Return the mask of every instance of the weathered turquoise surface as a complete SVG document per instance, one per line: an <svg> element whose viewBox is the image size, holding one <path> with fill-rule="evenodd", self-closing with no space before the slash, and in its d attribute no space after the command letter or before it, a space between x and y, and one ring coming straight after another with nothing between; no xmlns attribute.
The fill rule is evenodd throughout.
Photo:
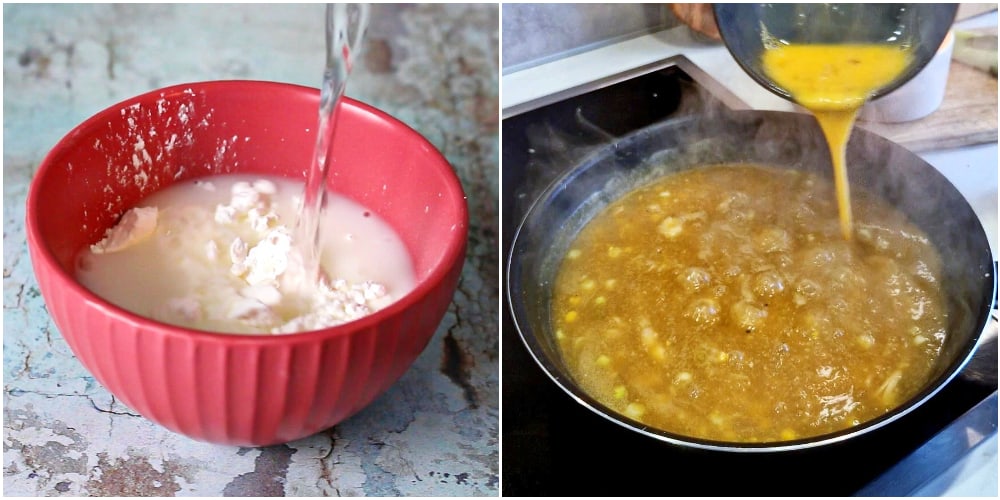
<svg viewBox="0 0 1000 500"><path fill-rule="evenodd" d="M374 5L363 60L349 81L346 94L389 112L423 134L443 152L459 174L468 195L471 221L469 253L454 303L429 346L403 378L368 408L332 429L288 445L246 449L200 443L168 431L135 414L107 392L79 364L50 320L31 269L24 233L25 196L34 171L46 152L69 130L102 109L130 97L173 84L216 79L259 79L320 86L324 53L323 5L158 4L50 5L4 5L3 216L4 494L17 496L146 495L164 496L277 495L316 496L496 496L498 492L498 181L498 6L494 4Z"/></svg>

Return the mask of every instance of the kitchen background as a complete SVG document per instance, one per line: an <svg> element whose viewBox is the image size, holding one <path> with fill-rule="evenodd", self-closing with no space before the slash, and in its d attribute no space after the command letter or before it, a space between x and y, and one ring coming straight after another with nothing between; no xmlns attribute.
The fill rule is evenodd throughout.
<svg viewBox="0 0 1000 500"><path fill-rule="evenodd" d="M114 399L77 362L48 316L30 266L24 232L24 202L29 182L41 158L63 135L94 113L132 96L174 84L215 79L261 79L320 87L325 54L324 6L320 4L17 4L5 4L3 37L4 383L3 492L12 496L497 496L499 489L498 426L498 124L499 10L496 4L373 5L363 59L348 81L346 94L384 110L417 130L442 151L459 175L468 198L470 217L468 254L455 300L430 344L407 373L389 391L357 415L327 431L284 445L262 448L236 448L195 442L150 423Z"/></svg>
<svg viewBox="0 0 1000 500"><path fill-rule="evenodd" d="M806 484L787 467L761 473L725 469L741 462L701 460L697 453L672 455L615 426L579 405L553 383L525 350L507 310L503 310L503 491L513 494L711 494L715 492L839 492L869 482L864 491L874 494L997 496L996 330L985 332L975 367L988 371L993 391L969 415L876 478L861 479L856 472L866 468L872 456L859 456L844 469L846 475L836 484ZM501 109L503 137L503 237L505 253L523 212L546 183L536 186L526 179L533 175L557 175L549 170L528 172L519 162L508 163L508 125L520 135L516 118L595 89L611 89L671 59L693 78L695 84L732 109L795 111L797 107L763 89L747 75L713 34L711 15L692 4L544 4L503 4L502 13ZM858 124L910 149L948 178L971 204L986 232L995 258L997 250L997 149L996 4L960 4L954 29L977 39L992 55L993 69L971 66L960 43L944 56L945 87L933 113L915 121L896 123L862 120ZM727 476L722 481L694 482L685 472L701 464ZM926 105L935 92L925 90L913 100L898 99L893 107ZM572 149L554 144L551 153L528 149L526 154L574 157ZM592 114L606 109L588 99ZM655 456L652 463L637 455L645 451ZM793 458L784 465L799 467ZM605 95L622 96L609 90Z"/></svg>
<svg viewBox="0 0 1000 500"><path fill-rule="evenodd" d="M502 67L505 74L594 49L604 45L679 25L680 21L666 4L503 4L502 9L503 22L502 29L503 48L502 55Z"/></svg>

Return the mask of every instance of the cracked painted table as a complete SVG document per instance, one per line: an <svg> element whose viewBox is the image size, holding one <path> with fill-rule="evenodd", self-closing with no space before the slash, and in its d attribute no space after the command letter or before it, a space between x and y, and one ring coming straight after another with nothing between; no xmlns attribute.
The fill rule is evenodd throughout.
<svg viewBox="0 0 1000 500"><path fill-rule="evenodd" d="M392 114L426 136L453 164L467 192L471 219L468 256L454 301L430 344L407 373L384 395L349 420L309 438L268 448L240 448L201 443L167 431L136 414L103 389L77 361L48 316L30 265L24 233L24 205L28 185L42 157L65 133L96 112L129 97L173 84L216 79L260 79L319 87L324 59L323 5L180 5L158 4L73 5L4 5L4 128L3 171L4 256L3 327L4 383L4 491L6 495L177 496L367 495L372 496L498 496L498 147L498 7L494 4L374 5L362 64L353 73L346 93Z"/></svg>

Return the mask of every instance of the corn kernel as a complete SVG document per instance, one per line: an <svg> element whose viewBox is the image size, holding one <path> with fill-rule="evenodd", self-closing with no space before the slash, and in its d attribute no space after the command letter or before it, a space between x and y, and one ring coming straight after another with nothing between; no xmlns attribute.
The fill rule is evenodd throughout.
<svg viewBox="0 0 1000 500"><path fill-rule="evenodd" d="M780 434L782 440L791 440L796 439L797 435L794 430L787 428L783 430L782 430Z"/></svg>
<svg viewBox="0 0 1000 500"><path fill-rule="evenodd" d="M603 296L597 296L594 301L596 305L602 305L606 304L606 298Z"/></svg>
<svg viewBox="0 0 1000 500"><path fill-rule="evenodd" d="M592 290L594 289L596 285L595 281L591 279L592 280L587 280L582 283L581 287L585 290Z"/></svg>
<svg viewBox="0 0 1000 500"><path fill-rule="evenodd" d="M578 319L578 315L577 311L573 310L566 313L565 318L564 318L567 323L570 323L575 321Z"/></svg>
<svg viewBox="0 0 1000 500"><path fill-rule="evenodd" d="M649 346L657 337L657 333L652 328L646 327L641 330L640 335L640 339L644 346Z"/></svg>
<svg viewBox="0 0 1000 500"><path fill-rule="evenodd" d="M622 253L622 248L615 246L610 246L608 249L608 256L611 258L615 258L619 257Z"/></svg>
<svg viewBox="0 0 1000 500"><path fill-rule="evenodd" d="M625 386L615 386L613 394L616 399L624 399L627 395L627 390Z"/></svg>
<svg viewBox="0 0 1000 500"><path fill-rule="evenodd" d="M555 332L555 336L557 340L563 340L567 337L562 329L557 329Z"/></svg>
<svg viewBox="0 0 1000 500"><path fill-rule="evenodd" d="M679 373L675 376L674 382L677 383L688 382L692 380L693 376L688 372L684 371Z"/></svg>
<svg viewBox="0 0 1000 500"><path fill-rule="evenodd" d="M570 297L568 301L572 306L576 306L580 304L582 299L578 296L576 296L575 295Z"/></svg>
<svg viewBox="0 0 1000 500"><path fill-rule="evenodd" d="M658 231L664 236L668 238L675 238L683 231L683 222L681 219L674 217L667 217L658 225Z"/></svg>
<svg viewBox="0 0 1000 500"><path fill-rule="evenodd" d="M645 407L638 403L630 403L626 408L624 414L630 418L637 419L641 418L645 412Z"/></svg>
<svg viewBox="0 0 1000 500"><path fill-rule="evenodd" d="M605 288L609 289L613 289L615 286L617 282L615 279L609 279L604 282Z"/></svg>
<svg viewBox="0 0 1000 500"><path fill-rule="evenodd" d="M666 358L666 349L662 345L658 344L651 349L650 353L652 357L658 361L664 361Z"/></svg>
<svg viewBox="0 0 1000 500"><path fill-rule="evenodd" d="M600 355L596 360L597 365L604 367L610 366L611 360L608 356L604 355Z"/></svg>
<svg viewBox="0 0 1000 500"><path fill-rule="evenodd" d="M582 254L581 250L577 249L573 249L568 252L567 257L567 258L571 259L575 259L578 258Z"/></svg>
<svg viewBox="0 0 1000 500"><path fill-rule="evenodd" d="M709 419L711 423L717 426L722 426L725 422L724 417L716 411L712 411L709 416Z"/></svg>
<svg viewBox="0 0 1000 500"><path fill-rule="evenodd" d="M857 341L861 347L866 348L871 348L875 343L874 337L870 334L866 334L858 335Z"/></svg>

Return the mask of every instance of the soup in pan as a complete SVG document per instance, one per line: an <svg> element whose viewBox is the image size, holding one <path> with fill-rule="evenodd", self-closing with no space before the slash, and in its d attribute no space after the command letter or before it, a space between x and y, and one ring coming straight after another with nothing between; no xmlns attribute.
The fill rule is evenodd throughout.
<svg viewBox="0 0 1000 500"><path fill-rule="evenodd" d="M883 415L913 396L928 381L946 333L947 314L940 283L940 259L929 239L900 212L865 192L855 194L855 238L849 241L841 236L834 187L824 178L800 171L748 165L716 165L673 174L637 189L609 205L582 229L563 258L555 282L552 306L554 329L563 359L578 384L601 403L645 425L688 436L732 442L774 442L814 436L841 430Z"/></svg>

